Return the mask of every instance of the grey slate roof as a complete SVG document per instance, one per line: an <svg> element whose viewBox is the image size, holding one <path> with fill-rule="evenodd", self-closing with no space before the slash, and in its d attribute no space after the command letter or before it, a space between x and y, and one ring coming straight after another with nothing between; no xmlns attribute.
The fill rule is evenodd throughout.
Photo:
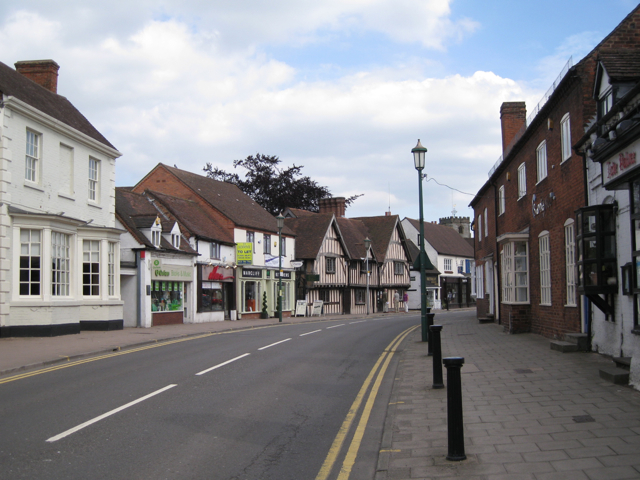
<svg viewBox="0 0 640 480"><path fill-rule="evenodd" d="M111 148L116 149L65 97L49 91L0 61L0 92L7 96L13 96L34 108L48 115L99 142Z"/></svg>
<svg viewBox="0 0 640 480"><path fill-rule="evenodd" d="M474 249L472 245L454 229L448 226L425 222L424 225L424 236L426 241L440 254L464 257L474 258ZM419 232L420 228L420 224L419 220L406 218Z"/></svg>

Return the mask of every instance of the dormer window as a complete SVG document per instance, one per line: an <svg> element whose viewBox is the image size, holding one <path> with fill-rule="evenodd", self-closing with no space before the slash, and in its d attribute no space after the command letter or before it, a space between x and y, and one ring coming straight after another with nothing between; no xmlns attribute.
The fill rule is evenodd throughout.
<svg viewBox="0 0 640 480"><path fill-rule="evenodd" d="M151 234L151 238L153 246L157 248L160 246L161 238L161 232L158 230L152 230Z"/></svg>
<svg viewBox="0 0 640 480"><path fill-rule="evenodd" d="M177 249L181 248L180 247L180 235L178 234L173 234L171 235L172 241L172 246Z"/></svg>

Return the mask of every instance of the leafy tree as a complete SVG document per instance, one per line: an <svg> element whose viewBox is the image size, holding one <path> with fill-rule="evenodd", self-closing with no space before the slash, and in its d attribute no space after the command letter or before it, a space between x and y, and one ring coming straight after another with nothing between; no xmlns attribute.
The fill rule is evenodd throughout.
<svg viewBox="0 0 640 480"><path fill-rule="evenodd" d="M241 167L247 170L243 180L238 173L229 173L207 163L204 170L209 178L237 185L240 189L273 215L276 215L288 207L318 212L320 199L332 196L329 189L320 185L309 177L301 174L302 166L280 167L281 160L276 156L265 155L258 153L241 160L233 160L234 169ZM362 195L356 195L346 199L347 206Z"/></svg>

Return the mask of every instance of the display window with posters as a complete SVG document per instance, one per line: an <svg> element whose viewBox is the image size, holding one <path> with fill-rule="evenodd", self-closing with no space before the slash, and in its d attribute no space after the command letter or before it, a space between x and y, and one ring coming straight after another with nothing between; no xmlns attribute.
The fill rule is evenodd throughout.
<svg viewBox="0 0 640 480"><path fill-rule="evenodd" d="M232 268L220 266L204 265L200 265L199 297L198 312L213 312L224 311L229 308L225 299L226 297L225 293L234 280L234 272Z"/></svg>
<svg viewBox="0 0 640 480"><path fill-rule="evenodd" d="M183 293L184 289L184 283L175 281L161 281L155 280L152 282L151 297L151 308L152 312L179 311L183 311L184 307L184 297Z"/></svg>

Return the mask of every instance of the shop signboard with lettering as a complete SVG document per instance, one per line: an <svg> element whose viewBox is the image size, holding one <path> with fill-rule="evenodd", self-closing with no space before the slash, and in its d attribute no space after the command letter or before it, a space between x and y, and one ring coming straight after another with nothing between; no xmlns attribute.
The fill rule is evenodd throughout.
<svg viewBox="0 0 640 480"><path fill-rule="evenodd" d="M236 244L236 263L239 265L253 265L253 243L249 242L241 242Z"/></svg>
<svg viewBox="0 0 640 480"><path fill-rule="evenodd" d="M151 278L154 280L181 281L193 281L194 274L193 267L189 266L168 264L163 262L159 259L153 259L151 267Z"/></svg>
<svg viewBox="0 0 640 480"><path fill-rule="evenodd" d="M284 272L275 271L274 274L274 278L291 279L291 272L289 271L282 271Z"/></svg>
<svg viewBox="0 0 640 480"><path fill-rule="evenodd" d="M258 269L253 269L243 268L242 271L242 276L245 278L262 278L262 270Z"/></svg>
<svg viewBox="0 0 640 480"><path fill-rule="evenodd" d="M603 183L605 187L627 173L637 169L640 165L638 161L636 151L640 149L640 144L631 145L631 149L623 151L602 163Z"/></svg>

